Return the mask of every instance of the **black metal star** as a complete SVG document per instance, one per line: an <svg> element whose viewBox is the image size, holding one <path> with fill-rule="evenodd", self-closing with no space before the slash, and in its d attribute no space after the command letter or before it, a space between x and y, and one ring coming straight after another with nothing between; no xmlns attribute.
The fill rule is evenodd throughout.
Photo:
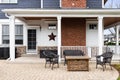
<svg viewBox="0 0 120 80"><path fill-rule="evenodd" d="M49 41L52 40L56 41L55 40L56 35L53 34L53 31L49 36L48 34L49 40Z"/></svg>

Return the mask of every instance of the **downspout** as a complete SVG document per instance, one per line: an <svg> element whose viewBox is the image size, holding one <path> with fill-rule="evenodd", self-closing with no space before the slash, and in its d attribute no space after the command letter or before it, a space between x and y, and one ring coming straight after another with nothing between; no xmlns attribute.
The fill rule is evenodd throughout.
<svg viewBox="0 0 120 80"><path fill-rule="evenodd" d="M10 14L9 16L6 12L5 14L5 17L10 18Z"/></svg>

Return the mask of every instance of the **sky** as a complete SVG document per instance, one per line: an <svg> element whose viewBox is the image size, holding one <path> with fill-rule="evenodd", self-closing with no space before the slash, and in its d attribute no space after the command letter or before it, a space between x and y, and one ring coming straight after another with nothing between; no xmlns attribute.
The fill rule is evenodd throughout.
<svg viewBox="0 0 120 80"><path fill-rule="evenodd" d="M114 28L109 28L109 29L106 29L104 30L104 35L109 35L109 34L112 34L112 33L115 34L115 31ZM111 33L111 32L113 32Z"/></svg>

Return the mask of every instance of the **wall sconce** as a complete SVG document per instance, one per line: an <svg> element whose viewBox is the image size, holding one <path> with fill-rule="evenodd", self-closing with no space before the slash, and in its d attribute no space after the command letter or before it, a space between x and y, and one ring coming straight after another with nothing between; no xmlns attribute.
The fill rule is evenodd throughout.
<svg viewBox="0 0 120 80"><path fill-rule="evenodd" d="M42 28L40 24L39 28L41 32L41 30Z"/></svg>

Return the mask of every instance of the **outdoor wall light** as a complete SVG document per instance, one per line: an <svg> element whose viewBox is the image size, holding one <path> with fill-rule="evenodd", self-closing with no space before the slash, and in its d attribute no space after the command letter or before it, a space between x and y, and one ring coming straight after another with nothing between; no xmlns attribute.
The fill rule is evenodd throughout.
<svg viewBox="0 0 120 80"><path fill-rule="evenodd" d="M39 28L41 32L41 30L42 28L40 24Z"/></svg>

